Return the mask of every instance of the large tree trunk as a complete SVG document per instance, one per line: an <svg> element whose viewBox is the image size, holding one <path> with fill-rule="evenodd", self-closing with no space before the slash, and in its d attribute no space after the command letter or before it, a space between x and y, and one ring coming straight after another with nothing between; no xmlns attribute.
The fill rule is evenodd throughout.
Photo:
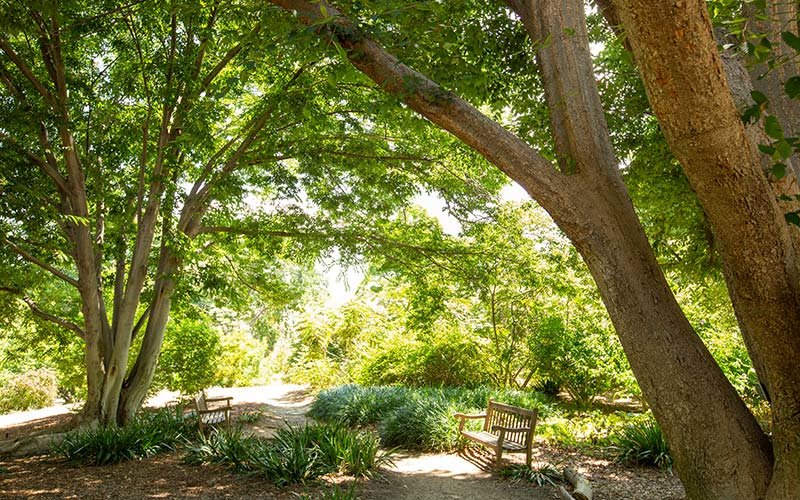
<svg viewBox="0 0 800 500"><path fill-rule="evenodd" d="M534 39L551 37L538 54L550 110L560 169L568 175L561 174L527 145L464 102L390 56L329 5L325 5L326 14L335 18L336 28L322 31L346 49L354 65L387 91L399 96L413 109L463 140L522 185L552 216L581 252L596 280L640 385L669 437L677 465L688 490L696 498L732 498L749 499L763 497L772 463L768 440L720 370L680 310L660 270L624 188L610 144L592 72L582 1L508 1L520 14ZM272 0L279 5L298 12L306 23L320 20L320 6L300 0ZM419 82L416 91L409 96L407 81Z"/></svg>
<svg viewBox="0 0 800 500"><path fill-rule="evenodd" d="M711 223L723 261L723 268L730 293L748 347L754 359L759 360L759 375L769 386L772 405L775 467L767 498L782 499L795 498L800 488L800 371L796 368L800 353L800 310L797 261L788 226L760 167L758 155L748 140L732 99L712 34L705 1L669 1L619 0L618 6L651 102L672 151L680 161Z"/></svg>
<svg viewBox="0 0 800 500"><path fill-rule="evenodd" d="M591 270L638 381L669 441L677 469L691 498L757 498L765 492L771 466L769 443L757 423L716 364L682 313L656 261L620 176L617 160L614 156L593 74L582 1L530 0L514 3L533 41L549 40L537 53L561 169L577 167L572 179L581 195L572 199L596 231L567 233ZM699 388L696 380L704 380Z"/></svg>

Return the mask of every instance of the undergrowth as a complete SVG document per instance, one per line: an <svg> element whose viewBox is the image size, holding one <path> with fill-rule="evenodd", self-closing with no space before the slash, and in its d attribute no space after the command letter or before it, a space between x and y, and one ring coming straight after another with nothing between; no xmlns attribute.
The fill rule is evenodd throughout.
<svg viewBox="0 0 800 500"><path fill-rule="evenodd" d="M206 464L222 465L235 472L259 475L279 486L306 482L327 474L337 472L358 477L372 475L379 466L392 463L390 453L380 453L377 438L367 432L352 430L336 424L323 424L296 428L280 429L272 441L245 435L240 431L218 431L188 447L184 462L195 465Z"/></svg>
<svg viewBox="0 0 800 500"><path fill-rule="evenodd" d="M183 418L182 411L179 407L139 414L133 421L122 427L112 426L103 426L87 429L80 429L67 433L63 440L56 444L53 451L69 461L89 465L104 465L117 463L128 460L147 458L160 453L174 450L180 445L195 437L197 425L195 421Z"/></svg>

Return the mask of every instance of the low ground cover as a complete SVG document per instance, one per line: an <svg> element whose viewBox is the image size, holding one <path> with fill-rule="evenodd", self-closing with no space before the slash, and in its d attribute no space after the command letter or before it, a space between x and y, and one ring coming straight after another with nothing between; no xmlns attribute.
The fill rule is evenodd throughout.
<svg viewBox="0 0 800 500"><path fill-rule="evenodd" d="M589 453L615 457L625 462L670 468L671 462L663 435L648 413L626 411L592 410L580 410L554 397L535 391L520 391L486 388L411 388L400 386L373 386L346 385L319 392L309 411L309 416L324 422L332 422L353 427L375 427L384 446L419 451L443 451L454 450L462 446L453 413L480 413L485 410L486 402L491 399L522 407L538 409L539 414L536 435L537 442L562 447L580 448ZM481 425L482 421L472 421L467 425Z"/></svg>

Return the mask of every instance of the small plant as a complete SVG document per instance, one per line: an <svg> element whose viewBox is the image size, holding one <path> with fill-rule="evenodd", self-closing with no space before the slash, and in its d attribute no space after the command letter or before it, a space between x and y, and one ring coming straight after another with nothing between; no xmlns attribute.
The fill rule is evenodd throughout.
<svg viewBox="0 0 800 500"><path fill-rule="evenodd" d="M254 460L262 450L260 441L251 436L245 436L239 428L235 430L213 432L208 436L200 435L198 442L187 446L187 452L184 458L184 462L191 465L212 464L227 466L235 472L248 472L254 470L253 464Z"/></svg>
<svg viewBox="0 0 800 500"><path fill-rule="evenodd" d="M191 421L184 420L178 409L163 409L156 412L142 414L123 427L107 426L78 430L68 433L61 442L54 447L54 452L71 461L89 465L103 465L117 463L128 460L150 457L159 453L175 450L179 445L194 437L196 428Z"/></svg>
<svg viewBox="0 0 800 500"><path fill-rule="evenodd" d="M532 483L539 487L547 485L555 486L563 482L563 477L555 465L549 463L545 463L534 467L530 467L520 464L515 464L504 468L499 471L500 476L513 481L524 481Z"/></svg>
<svg viewBox="0 0 800 500"><path fill-rule="evenodd" d="M617 460L621 462L655 466L664 469L671 470L672 462L667 443L660 426L652 418L641 422L628 425L615 437L612 449L617 453Z"/></svg>
<svg viewBox="0 0 800 500"><path fill-rule="evenodd" d="M337 484L321 493L313 496L307 495L302 495L300 500L357 500L357 495L356 484L354 481L348 488L344 488Z"/></svg>
<svg viewBox="0 0 800 500"><path fill-rule="evenodd" d="M252 424L258 422L265 413L261 410L253 410L249 411L244 411L240 413L237 417L237 422L247 424Z"/></svg>

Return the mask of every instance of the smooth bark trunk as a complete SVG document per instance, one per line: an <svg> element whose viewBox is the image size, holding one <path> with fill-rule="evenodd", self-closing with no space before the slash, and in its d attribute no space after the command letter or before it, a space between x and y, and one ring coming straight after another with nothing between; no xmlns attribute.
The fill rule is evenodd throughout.
<svg viewBox="0 0 800 500"><path fill-rule="evenodd" d="M768 385L772 402L775 466L767 497L773 499L795 498L800 488L800 371L796 368L800 353L800 310L797 261L789 229L761 168L758 156L747 137L734 105L712 34L705 1L669 1L619 0L618 6L651 102L671 149L681 163L711 223L721 256L726 280L748 349L760 365L759 375Z"/></svg>

